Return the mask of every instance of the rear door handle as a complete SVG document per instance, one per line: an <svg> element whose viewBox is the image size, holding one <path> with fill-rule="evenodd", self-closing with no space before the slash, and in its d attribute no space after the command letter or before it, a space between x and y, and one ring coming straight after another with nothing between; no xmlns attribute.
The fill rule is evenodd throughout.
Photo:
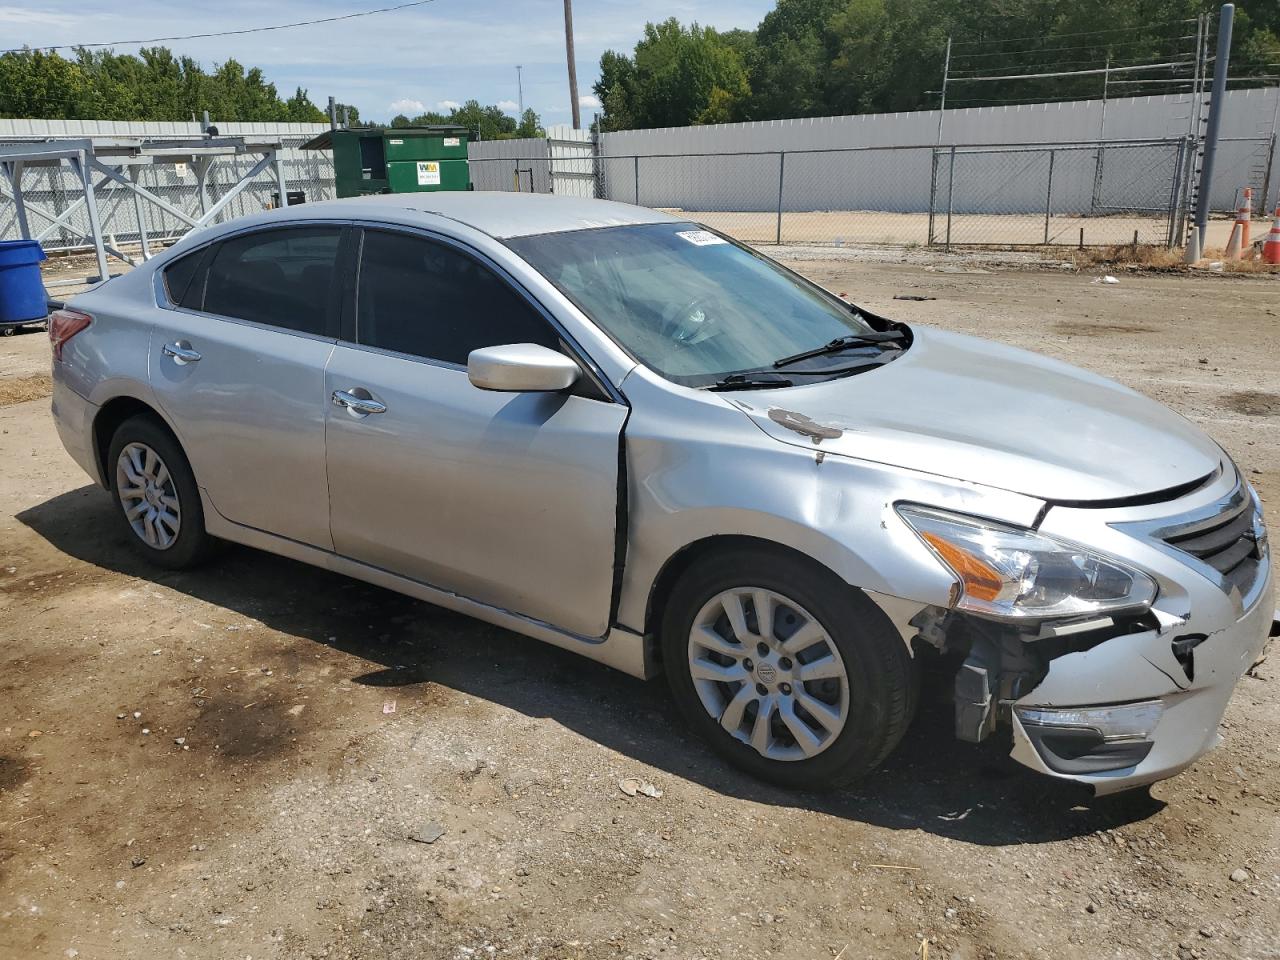
<svg viewBox="0 0 1280 960"><path fill-rule="evenodd" d="M194 363L202 360L202 355L191 347L189 343L182 341L177 341L163 346L162 350L163 354L174 359L178 364Z"/></svg>
<svg viewBox="0 0 1280 960"><path fill-rule="evenodd" d="M364 415L385 413L387 409L386 405L376 400L358 395L350 391L336 390L332 395L332 402L336 405L343 407L357 415Z"/></svg>

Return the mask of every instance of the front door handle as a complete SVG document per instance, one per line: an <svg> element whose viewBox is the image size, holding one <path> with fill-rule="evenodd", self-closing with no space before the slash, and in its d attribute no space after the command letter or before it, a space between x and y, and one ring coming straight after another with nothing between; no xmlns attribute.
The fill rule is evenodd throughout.
<svg viewBox="0 0 1280 960"><path fill-rule="evenodd" d="M351 391L336 390L332 395L332 403L345 408L355 415L364 415L385 413L387 409L386 405L369 397L362 397Z"/></svg>
<svg viewBox="0 0 1280 960"><path fill-rule="evenodd" d="M180 340L166 345L161 349L164 355L172 358L179 364L195 363L202 359L202 355L191 347L189 343Z"/></svg>

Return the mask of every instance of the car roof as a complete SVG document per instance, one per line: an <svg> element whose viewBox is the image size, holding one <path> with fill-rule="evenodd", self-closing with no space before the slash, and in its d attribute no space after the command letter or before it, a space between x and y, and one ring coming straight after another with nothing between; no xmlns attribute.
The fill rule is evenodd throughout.
<svg viewBox="0 0 1280 960"><path fill-rule="evenodd" d="M401 222L412 222L414 213L439 215L467 225L499 239L603 227L668 222L683 222L681 218L644 207L619 202L545 194L493 191L459 191L403 194L385 194L320 202L306 205L309 214L338 217L386 219ZM279 213L287 215L288 208Z"/></svg>

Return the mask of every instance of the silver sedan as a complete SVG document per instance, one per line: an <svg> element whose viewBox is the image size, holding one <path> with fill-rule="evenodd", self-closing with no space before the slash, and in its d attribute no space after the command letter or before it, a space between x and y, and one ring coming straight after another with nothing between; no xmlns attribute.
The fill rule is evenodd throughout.
<svg viewBox="0 0 1280 960"><path fill-rule="evenodd" d="M839 785L870 771L891 752L912 720L922 666L947 672L960 740L1009 737L1013 756L1039 772L1113 792L1173 775L1211 747L1232 689L1275 628L1267 540L1256 495L1224 452L1190 423L1129 389L1054 360L971 338L898 323L836 298L756 252L688 221L631 205L534 195L436 193L307 204L194 232L162 256L85 294L52 319L55 417L66 449L113 497L126 536L156 565L187 568L230 540L348 574L577 652L643 678L665 671L679 709L723 757L758 776L803 789Z"/></svg>

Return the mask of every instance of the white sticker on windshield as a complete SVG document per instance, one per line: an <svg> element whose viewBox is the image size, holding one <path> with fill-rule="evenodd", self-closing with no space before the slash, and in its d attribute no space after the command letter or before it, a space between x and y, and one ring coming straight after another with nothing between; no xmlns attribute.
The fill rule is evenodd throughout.
<svg viewBox="0 0 1280 960"><path fill-rule="evenodd" d="M691 230L687 231L679 231L675 234L681 237L690 243L699 246L703 246L725 244L725 240L706 230Z"/></svg>

